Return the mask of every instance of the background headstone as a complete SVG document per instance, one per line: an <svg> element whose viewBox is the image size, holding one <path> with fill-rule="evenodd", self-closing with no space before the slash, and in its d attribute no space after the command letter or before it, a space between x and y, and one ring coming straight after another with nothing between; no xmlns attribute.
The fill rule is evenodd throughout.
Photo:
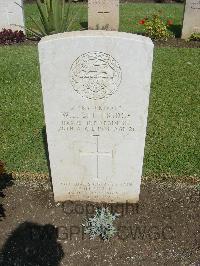
<svg viewBox="0 0 200 266"><path fill-rule="evenodd" d="M185 39L189 38L190 37L192 33L200 33L200 0L186 0L184 15L182 33L182 38Z"/></svg>
<svg viewBox="0 0 200 266"><path fill-rule="evenodd" d="M23 27L24 27L24 23L23 8L22 10L23 5L23 1L21 0L0 0L0 32L3 28L15 30L20 30L25 31Z"/></svg>
<svg viewBox="0 0 200 266"><path fill-rule="evenodd" d="M47 136L54 195L56 201L75 200L81 200L99 202L137 202L139 197L145 140L153 54L153 45L150 39L142 36L125 33L102 31L82 31L59 34L43 38L39 44L40 65Z"/></svg>
<svg viewBox="0 0 200 266"><path fill-rule="evenodd" d="M110 30L117 31L119 27L119 0L88 0L88 29L91 30Z"/></svg>

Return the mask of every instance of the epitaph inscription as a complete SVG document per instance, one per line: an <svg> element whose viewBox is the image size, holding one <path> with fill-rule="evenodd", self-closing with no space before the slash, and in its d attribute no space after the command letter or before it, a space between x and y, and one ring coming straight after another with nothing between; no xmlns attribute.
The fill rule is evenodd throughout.
<svg viewBox="0 0 200 266"><path fill-rule="evenodd" d="M200 9L200 0L196 0L198 1L193 1L191 4L191 9L198 10Z"/></svg>
<svg viewBox="0 0 200 266"><path fill-rule="evenodd" d="M56 201L77 200L100 202L137 202L139 198L147 119L152 61L153 44L149 38L125 33L103 31L85 31L81 32L65 33L44 38L39 44L40 64L47 137L54 196Z"/></svg>
<svg viewBox="0 0 200 266"><path fill-rule="evenodd" d="M190 37L192 33L200 33L200 0L186 0L185 7L183 22L182 34L182 38L185 39L189 38Z"/></svg>
<svg viewBox="0 0 200 266"><path fill-rule="evenodd" d="M60 121L58 131L63 134L71 135L77 132L82 132L83 135L88 135L89 134L93 135L106 134L110 133L119 137L119 139L132 133L135 131L134 126L134 115L132 115L128 112L121 106L109 105L97 105L91 106L88 104L83 105L73 105L67 112L66 110L60 113Z"/></svg>

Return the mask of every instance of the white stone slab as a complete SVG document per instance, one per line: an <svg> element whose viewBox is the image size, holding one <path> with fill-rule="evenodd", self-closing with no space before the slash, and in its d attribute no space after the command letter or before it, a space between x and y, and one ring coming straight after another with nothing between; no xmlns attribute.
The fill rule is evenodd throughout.
<svg viewBox="0 0 200 266"><path fill-rule="evenodd" d="M182 38L184 39L188 39L191 35L193 33L200 33L200 0L186 0L185 7L183 23L182 34Z"/></svg>
<svg viewBox="0 0 200 266"><path fill-rule="evenodd" d="M21 0L0 0L0 32L3 28L15 30L20 30L25 31L24 28L24 23L23 8L22 10L23 5L23 1Z"/></svg>
<svg viewBox="0 0 200 266"><path fill-rule="evenodd" d="M110 30L117 31L119 27L119 0L88 0L88 29L91 30Z"/></svg>
<svg viewBox="0 0 200 266"><path fill-rule="evenodd" d="M126 33L103 31L82 31L53 35L42 39L39 44L39 51L44 107L52 179L55 201L74 200L81 200L99 202L136 202L139 198L145 140L151 76L153 53L153 45L151 40L145 37Z"/></svg>

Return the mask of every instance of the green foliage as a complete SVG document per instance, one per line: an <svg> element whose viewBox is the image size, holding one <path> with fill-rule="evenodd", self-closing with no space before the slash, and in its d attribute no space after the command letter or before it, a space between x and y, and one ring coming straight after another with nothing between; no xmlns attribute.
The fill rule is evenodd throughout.
<svg viewBox="0 0 200 266"><path fill-rule="evenodd" d="M14 31L10 29L2 29L2 31L0 33L0 44L7 45L15 44L17 43L24 42L25 40L25 36L23 32L24 31L17 31L19 30Z"/></svg>
<svg viewBox="0 0 200 266"><path fill-rule="evenodd" d="M84 232L90 236L90 239L94 239L95 237L99 236L104 240L108 240L112 237L114 236L117 231L115 227L113 225L114 220L120 215L118 214L111 214L108 208L103 208L101 209L96 209L95 211L96 213L94 217L87 220L85 222L83 225L85 228Z"/></svg>
<svg viewBox="0 0 200 266"><path fill-rule="evenodd" d="M41 0L36 0L37 7L39 14L40 18L40 22L37 21L34 17L30 16L30 20L31 19L34 26L34 28L27 29L36 36L41 38L42 37L48 35L65 32L69 29L70 25L73 22L72 17L70 13L70 4L66 5L65 0L44 0L44 3L41 2Z"/></svg>
<svg viewBox="0 0 200 266"><path fill-rule="evenodd" d="M172 20L168 20L166 23L164 20L160 15L161 14L152 14L149 18L147 17L139 21L139 24L144 25L145 31L145 35L151 38L151 39L160 40L166 40L170 37L174 37L173 36L172 32L169 31L169 27L173 24L173 21Z"/></svg>
<svg viewBox="0 0 200 266"><path fill-rule="evenodd" d="M192 35L190 36L189 41L200 41L200 33L192 33L194 34L190 34Z"/></svg>

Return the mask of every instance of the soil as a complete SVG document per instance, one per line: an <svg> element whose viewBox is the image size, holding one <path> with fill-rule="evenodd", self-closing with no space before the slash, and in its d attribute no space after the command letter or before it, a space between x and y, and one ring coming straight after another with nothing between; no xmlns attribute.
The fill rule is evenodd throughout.
<svg viewBox="0 0 200 266"><path fill-rule="evenodd" d="M182 3L185 1L183 0L120 0L120 3ZM89 1L85 0L72 0L72 2L78 3L80 4L81 2L85 3ZM32 3L36 1L37 0L25 0L25 3ZM68 0L66 0L67 3Z"/></svg>
<svg viewBox="0 0 200 266"><path fill-rule="evenodd" d="M158 40L153 41L156 48L157 47L162 47L179 48L200 48L200 41L188 41L178 38L171 38L166 41L162 41ZM17 45L36 45L38 44L38 40L34 40L28 39L27 40L21 43L16 43L11 45L19 46ZM2 44L0 44L0 46L5 46ZM6 46L8 46L7 44Z"/></svg>
<svg viewBox="0 0 200 266"><path fill-rule="evenodd" d="M188 41L178 38L172 38L166 41L153 41L155 45L155 47L169 47L174 48L172 47L177 48L200 48L200 41Z"/></svg>
<svg viewBox="0 0 200 266"><path fill-rule="evenodd" d="M109 209L122 215L114 222L118 232L110 241L104 241L99 238L91 240L84 233L81 225L86 218L91 216L98 205L85 202L76 202L54 203L50 183L44 178L27 182L25 179L13 181L11 176L4 176L4 181L1 185L1 195L2 199L0 229L0 266L22 266L91 265L165 265L171 266L176 265L200 265L200 189L195 185L183 183L157 182L151 180L143 180L139 204L109 205Z"/></svg>

